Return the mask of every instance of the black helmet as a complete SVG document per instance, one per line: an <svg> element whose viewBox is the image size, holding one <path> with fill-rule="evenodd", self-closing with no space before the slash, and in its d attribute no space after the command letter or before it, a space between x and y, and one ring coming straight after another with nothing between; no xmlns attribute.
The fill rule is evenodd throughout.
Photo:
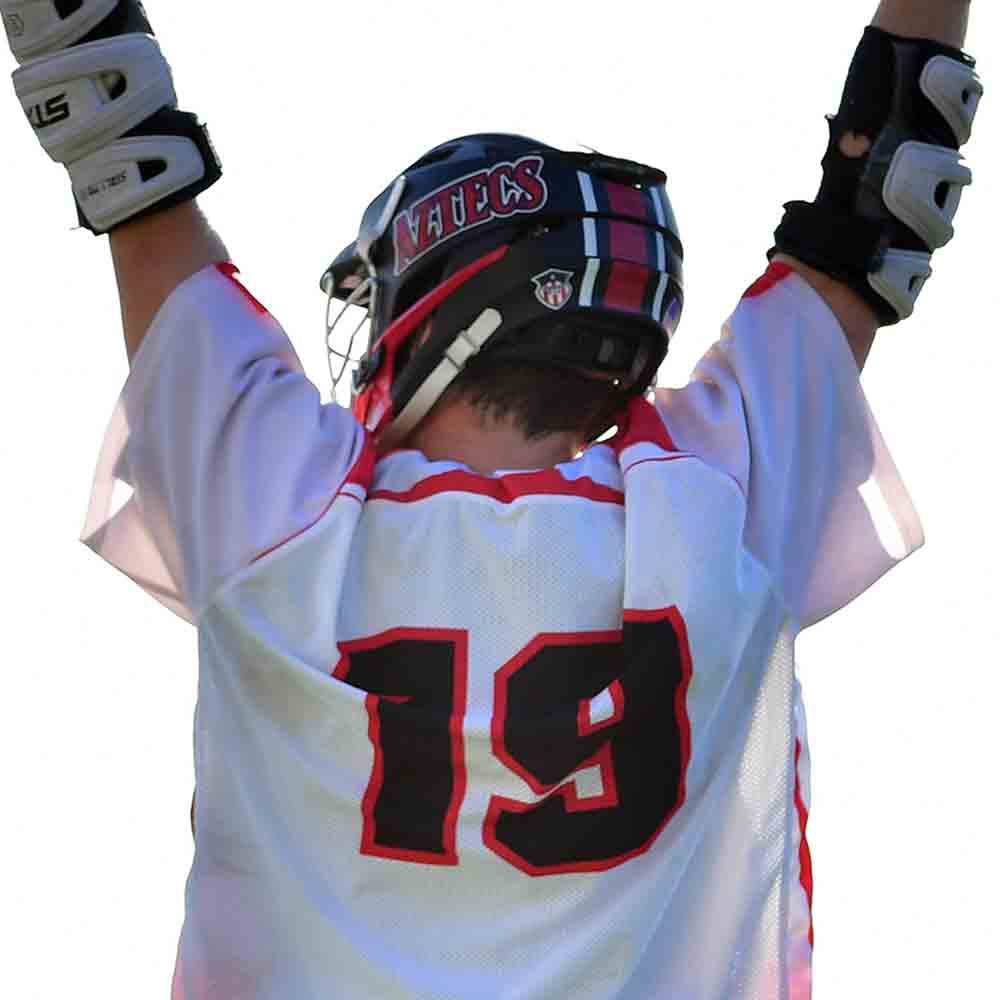
<svg viewBox="0 0 1000 1000"><path fill-rule="evenodd" d="M619 389L636 396L652 384L680 318L683 303L682 246L661 170L594 152L566 152L518 135L480 134L455 139L431 150L403 172L365 211L357 239L334 260L320 282L328 296L366 307L371 321L368 346L353 377L353 410L358 419L385 444L394 444L410 433L473 355L568 368L615 381ZM412 338L434 314L431 334L415 349Z"/></svg>

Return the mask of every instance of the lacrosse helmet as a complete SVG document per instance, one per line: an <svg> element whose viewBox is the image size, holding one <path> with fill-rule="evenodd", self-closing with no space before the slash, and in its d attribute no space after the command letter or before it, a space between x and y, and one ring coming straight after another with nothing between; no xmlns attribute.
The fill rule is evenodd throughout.
<svg viewBox="0 0 1000 1000"><path fill-rule="evenodd" d="M330 307L336 298L347 304L368 310L368 345L353 374L352 409L359 421L387 447L397 444L412 431L471 358L477 357L564 368L613 382L619 390L637 396L652 384L680 318L683 304L683 250L661 170L591 151L567 152L519 135L476 134L448 141L420 157L368 206L356 239L336 257L320 281L328 300L328 350L347 361L343 353L330 348ZM429 334L417 343L432 315Z"/></svg>

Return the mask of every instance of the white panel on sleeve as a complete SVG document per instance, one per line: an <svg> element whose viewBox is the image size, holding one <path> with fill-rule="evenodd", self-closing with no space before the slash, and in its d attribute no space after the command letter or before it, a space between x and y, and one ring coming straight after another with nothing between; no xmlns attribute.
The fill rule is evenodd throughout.
<svg viewBox="0 0 1000 1000"><path fill-rule="evenodd" d="M791 614L805 627L840 609L923 543L921 523L878 428L861 387L857 367L838 321L823 299L797 274L777 265L746 295L724 328L722 337L697 365L688 385L680 389L657 389L655 402L678 449L692 452L740 483L748 503L745 545L769 569Z"/></svg>
<svg viewBox="0 0 1000 1000"><path fill-rule="evenodd" d="M314 523L324 513L362 450L365 435L350 413L334 404L321 404L318 391L307 379L283 329L236 280L213 266L200 271L176 288L156 316L135 359L104 439L82 541L178 614L194 623L219 586L260 554ZM123 483L132 493L120 510L113 507L113 493Z"/></svg>

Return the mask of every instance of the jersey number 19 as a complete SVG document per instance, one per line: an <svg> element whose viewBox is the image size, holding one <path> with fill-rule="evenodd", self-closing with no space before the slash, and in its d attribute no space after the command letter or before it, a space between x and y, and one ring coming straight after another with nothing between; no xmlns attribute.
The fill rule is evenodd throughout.
<svg viewBox="0 0 1000 1000"><path fill-rule="evenodd" d="M529 875L606 870L647 851L683 802L691 740L685 699L692 673L685 623L675 607L656 611L626 611L621 631L540 634L495 673L491 740L494 756L523 779L540 800L528 802L492 795L481 834L487 848ZM456 824L467 786L462 723L466 701L468 633L463 630L403 628L339 645L342 656L333 676L365 691L374 763L363 803L362 853L412 862L457 865ZM583 769L599 769L601 794L581 798L576 781Z"/></svg>

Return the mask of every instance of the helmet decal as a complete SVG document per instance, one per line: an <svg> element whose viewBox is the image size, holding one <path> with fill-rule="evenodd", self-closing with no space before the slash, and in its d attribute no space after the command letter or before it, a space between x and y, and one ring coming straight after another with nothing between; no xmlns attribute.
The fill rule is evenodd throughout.
<svg viewBox="0 0 1000 1000"><path fill-rule="evenodd" d="M562 308L570 301L573 291L572 281L574 274L570 271L553 268L531 278L535 286L536 297L541 304L554 311Z"/></svg>
<svg viewBox="0 0 1000 1000"><path fill-rule="evenodd" d="M480 346L485 362L520 362L612 376L620 393L641 393L652 384L678 323L683 303L683 250L662 170L592 151L564 151L524 136L484 133L461 137L435 147L406 168L365 210L357 237L336 257L320 280L327 297L327 350L341 361L339 374L331 367L335 391L350 362L357 363L351 395L355 414L387 447L425 412L465 367L468 357L456 358L456 343L487 313L502 318ZM357 305L366 313L343 350L332 338L345 309ZM359 359L351 354L355 336L367 324L368 347ZM331 323L331 300L344 303Z"/></svg>
<svg viewBox="0 0 1000 1000"><path fill-rule="evenodd" d="M394 273L398 278L417 259L449 239L484 223L514 215L539 212L548 202L548 187L543 177L544 159L538 155L527 155L513 162L500 162L485 170L476 171L440 187L397 215L393 223Z"/></svg>

